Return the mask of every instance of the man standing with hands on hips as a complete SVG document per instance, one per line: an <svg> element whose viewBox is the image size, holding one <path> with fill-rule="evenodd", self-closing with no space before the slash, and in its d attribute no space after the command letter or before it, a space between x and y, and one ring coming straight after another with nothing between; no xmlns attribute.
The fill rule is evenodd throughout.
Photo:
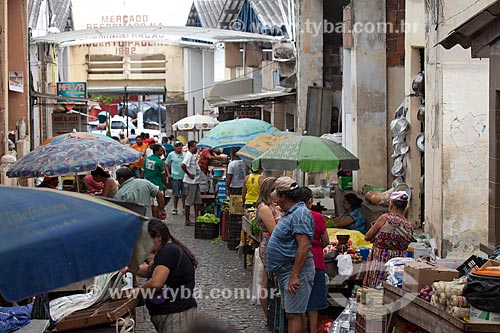
<svg viewBox="0 0 500 333"><path fill-rule="evenodd" d="M190 219L190 207L194 205L194 217L195 221L199 214L200 207L202 203L201 193L199 185L200 182L201 170L197 162L197 142L193 140L188 142L188 150L182 162L181 167L185 173L183 180L187 192L185 208L185 226L193 226L194 224Z"/></svg>
<svg viewBox="0 0 500 333"><path fill-rule="evenodd" d="M275 181L274 189L279 205L284 213L273 231L267 247L266 271L275 273L278 281L284 307L288 321L288 333L301 333L306 331L307 322L304 315L307 309L309 299L314 281L315 268L311 250L314 232L314 220L309 210L301 200L301 192L298 184L289 177L280 177Z"/></svg>

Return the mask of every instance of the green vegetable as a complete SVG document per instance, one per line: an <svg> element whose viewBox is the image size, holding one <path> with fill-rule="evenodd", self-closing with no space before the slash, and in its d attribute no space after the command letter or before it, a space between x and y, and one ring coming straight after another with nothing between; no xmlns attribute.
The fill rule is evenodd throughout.
<svg viewBox="0 0 500 333"><path fill-rule="evenodd" d="M334 222L332 221L334 220L327 220L326 223L327 228L336 228L336 226Z"/></svg>
<svg viewBox="0 0 500 333"><path fill-rule="evenodd" d="M250 230L252 234L252 235L256 236L261 230L260 226L256 218L255 218L250 221Z"/></svg>
<svg viewBox="0 0 500 333"><path fill-rule="evenodd" d="M215 215L211 213L204 213L206 214L197 217L196 221L202 223L211 223L216 224L220 223L220 219Z"/></svg>

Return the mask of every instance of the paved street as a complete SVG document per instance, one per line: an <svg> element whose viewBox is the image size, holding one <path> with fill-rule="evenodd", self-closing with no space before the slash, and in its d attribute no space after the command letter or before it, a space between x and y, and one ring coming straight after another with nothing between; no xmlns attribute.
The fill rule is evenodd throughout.
<svg viewBox="0 0 500 333"><path fill-rule="evenodd" d="M175 237L186 244L197 256L200 263L196 272L196 287L201 290L201 296L198 300L198 310L200 315L213 318L218 322L223 322L232 326L242 332L252 333L267 332L264 326L263 313L261 305L255 305L247 298L241 299L218 297L214 298L210 297L210 291L217 287L214 291L224 290L224 292L232 291L236 288L248 288L250 293L252 281L252 268L245 270L242 262L235 251L229 250L226 242L221 241L217 244L212 244L211 240L204 240L194 239L194 227L184 227L184 216L171 216L171 204L169 204L167 221L171 231ZM137 325L136 332L154 332L146 307L139 307L137 311Z"/></svg>

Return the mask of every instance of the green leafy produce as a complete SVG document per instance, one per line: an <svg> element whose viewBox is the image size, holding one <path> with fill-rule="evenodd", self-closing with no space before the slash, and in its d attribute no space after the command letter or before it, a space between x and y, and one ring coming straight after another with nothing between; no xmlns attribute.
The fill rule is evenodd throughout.
<svg viewBox="0 0 500 333"><path fill-rule="evenodd" d="M228 211L230 207L230 199L226 199L222 201L221 210L224 211Z"/></svg>
<svg viewBox="0 0 500 333"><path fill-rule="evenodd" d="M327 220L326 223L327 228L336 228L336 226L334 222L332 221L334 220Z"/></svg>
<svg viewBox="0 0 500 333"><path fill-rule="evenodd" d="M204 209L204 213L210 213L215 214L217 209L217 203L213 202L211 203Z"/></svg>
<svg viewBox="0 0 500 333"><path fill-rule="evenodd" d="M260 226L256 218L255 218L250 221L250 230L252 234L254 236L258 234L261 230Z"/></svg>
<svg viewBox="0 0 500 333"><path fill-rule="evenodd" d="M220 219L215 215L211 213L204 213L206 214L197 217L196 221L202 223L211 223L216 224L220 223Z"/></svg>

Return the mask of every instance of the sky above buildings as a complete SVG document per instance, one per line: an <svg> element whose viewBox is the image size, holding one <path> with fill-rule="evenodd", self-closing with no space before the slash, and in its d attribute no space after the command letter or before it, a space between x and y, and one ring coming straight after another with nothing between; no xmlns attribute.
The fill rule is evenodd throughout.
<svg viewBox="0 0 500 333"><path fill-rule="evenodd" d="M185 26L192 3L192 0L72 0L73 15L75 26L75 30L106 27L121 26L149 26L154 25L177 26Z"/></svg>

